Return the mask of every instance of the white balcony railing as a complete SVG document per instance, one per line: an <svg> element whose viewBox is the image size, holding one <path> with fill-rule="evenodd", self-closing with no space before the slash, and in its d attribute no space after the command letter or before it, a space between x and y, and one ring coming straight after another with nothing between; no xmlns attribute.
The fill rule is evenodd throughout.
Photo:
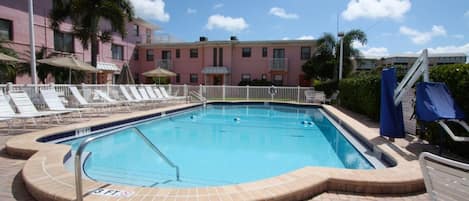
<svg viewBox="0 0 469 201"><path fill-rule="evenodd" d="M270 58L269 61L269 69L272 71L288 71L288 59L286 58Z"/></svg>
<svg viewBox="0 0 469 201"><path fill-rule="evenodd" d="M167 70L171 70L173 66L172 65L172 60L170 59L159 59L161 60L157 60L157 67L160 67Z"/></svg>

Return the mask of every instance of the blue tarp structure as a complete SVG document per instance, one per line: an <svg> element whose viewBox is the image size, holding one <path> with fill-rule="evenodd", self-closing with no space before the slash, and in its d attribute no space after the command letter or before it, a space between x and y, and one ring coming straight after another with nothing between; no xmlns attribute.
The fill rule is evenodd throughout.
<svg viewBox="0 0 469 201"><path fill-rule="evenodd" d="M431 122L444 119L464 119L464 114L460 108L456 103L452 97L450 92L447 87L444 83L430 82L422 82L417 84L416 100L416 115L418 119L424 121Z"/></svg>
<svg viewBox="0 0 469 201"><path fill-rule="evenodd" d="M403 118L402 107L402 103L397 106L394 105L394 91L397 86L396 72L395 68L390 68L382 71L381 88L381 94L380 117L380 135L389 137L394 138L404 138L405 136Z"/></svg>

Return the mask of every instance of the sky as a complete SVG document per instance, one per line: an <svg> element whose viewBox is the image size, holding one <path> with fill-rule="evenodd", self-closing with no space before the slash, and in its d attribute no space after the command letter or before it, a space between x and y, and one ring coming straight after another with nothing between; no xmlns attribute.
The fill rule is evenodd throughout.
<svg viewBox="0 0 469 201"><path fill-rule="evenodd" d="M337 36L337 30L346 32L355 29L362 29L367 35L368 40L366 44L354 43L354 47L358 48L366 56L387 56L395 54L416 53L428 47L430 53L462 52L469 55L469 0L332 0L328 1L320 0L207 0L200 1L188 0L132 0L137 16L159 26L161 30L157 31L157 35L169 35L179 40L188 42L197 41L200 36L206 36L210 40L228 40L230 36L235 35L241 41L264 40L317 39L327 32Z"/></svg>

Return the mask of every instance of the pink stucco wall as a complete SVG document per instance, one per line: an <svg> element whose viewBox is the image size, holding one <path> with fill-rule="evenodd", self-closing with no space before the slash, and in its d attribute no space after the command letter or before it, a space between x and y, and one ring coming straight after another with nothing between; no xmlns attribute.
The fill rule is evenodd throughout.
<svg viewBox="0 0 469 201"><path fill-rule="evenodd" d="M171 51L172 70L180 75L180 82L177 83L175 78L170 79L172 84L213 84L213 80L211 76L204 76L201 71L204 67L213 66L213 48L223 48L223 66L230 68L231 72L228 76L226 84L231 85L237 85L241 80L242 74L250 74L252 79L261 79L262 74L266 74L267 80L271 80L273 74L285 74L283 85L297 86L300 82L299 77L302 73L301 67L307 60L301 60L301 47L311 47L311 54L315 49L315 41L309 40L293 40L291 41L213 41L200 42L178 43L169 43L149 45L140 45L140 58L137 72L144 72L155 68L157 63L161 58L162 51ZM285 51L285 57L288 61L288 71L276 72L270 71L269 63L273 56L273 48L283 48ZM150 62L145 60L146 54L146 49L153 49L155 56L155 60ZM198 58L190 58L189 53L191 48L199 48ZM189 83L189 77L191 73L198 73L198 83ZM251 48L251 57L242 57L242 48ZM268 50L268 57L262 57L262 50L265 46ZM176 49L180 50L180 58L176 58Z"/></svg>
<svg viewBox="0 0 469 201"><path fill-rule="evenodd" d="M0 19L12 20L13 24L13 40L8 42L8 46L16 50L22 59L29 61L30 54L29 45L30 44L29 35L28 0L2 0L0 3ZM124 46L123 57L125 59L121 60L112 59L111 43L99 43L99 49L98 62L114 63L120 68L125 62L129 62L132 70L137 68L136 63L131 61L136 42L146 43L146 37L145 31L147 28L154 29L146 23L140 23L140 20L127 23L127 30L128 34L123 40L118 34L114 34L112 38L112 43ZM42 0L40 1L34 1L34 18L35 44L37 51L42 47L46 47L48 54L54 52L54 31L49 28L50 22L47 16L52 6L52 0ZM77 58L87 62L91 60L90 50L84 50L79 40L75 38L74 42L75 54ZM18 76L16 82L19 83L31 83L30 76ZM72 27L70 23L65 22L60 26L60 31L66 32L70 32ZM134 35L133 24L138 24L140 27L139 36ZM102 21L99 26L104 29L111 29L107 22Z"/></svg>

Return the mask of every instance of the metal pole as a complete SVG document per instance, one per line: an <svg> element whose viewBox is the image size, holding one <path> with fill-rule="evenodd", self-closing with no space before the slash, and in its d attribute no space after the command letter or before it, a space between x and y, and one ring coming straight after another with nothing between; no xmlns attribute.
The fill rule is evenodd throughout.
<svg viewBox="0 0 469 201"><path fill-rule="evenodd" d="M339 33L340 41L340 50L339 67L339 74L338 79L340 80L342 79L343 63L343 39L344 33L342 32Z"/></svg>
<svg viewBox="0 0 469 201"><path fill-rule="evenodd" d="M425 49L423 51L424 58L423 63L424 71L423 78L424 82L428 82L430 81L429 70L428 52L428 51L429 50Z"/></svg>
<svg viewBox="0 0 469 201"><path fill-rule="evenodd" d="M36 64L35 45L34 25L33 6L33 0L29 0L28 2L29 12L29 29L30 41L31 63L30 62L31 71L32 83L34 86L36 92L37 90L37 79Z"/></svg>

